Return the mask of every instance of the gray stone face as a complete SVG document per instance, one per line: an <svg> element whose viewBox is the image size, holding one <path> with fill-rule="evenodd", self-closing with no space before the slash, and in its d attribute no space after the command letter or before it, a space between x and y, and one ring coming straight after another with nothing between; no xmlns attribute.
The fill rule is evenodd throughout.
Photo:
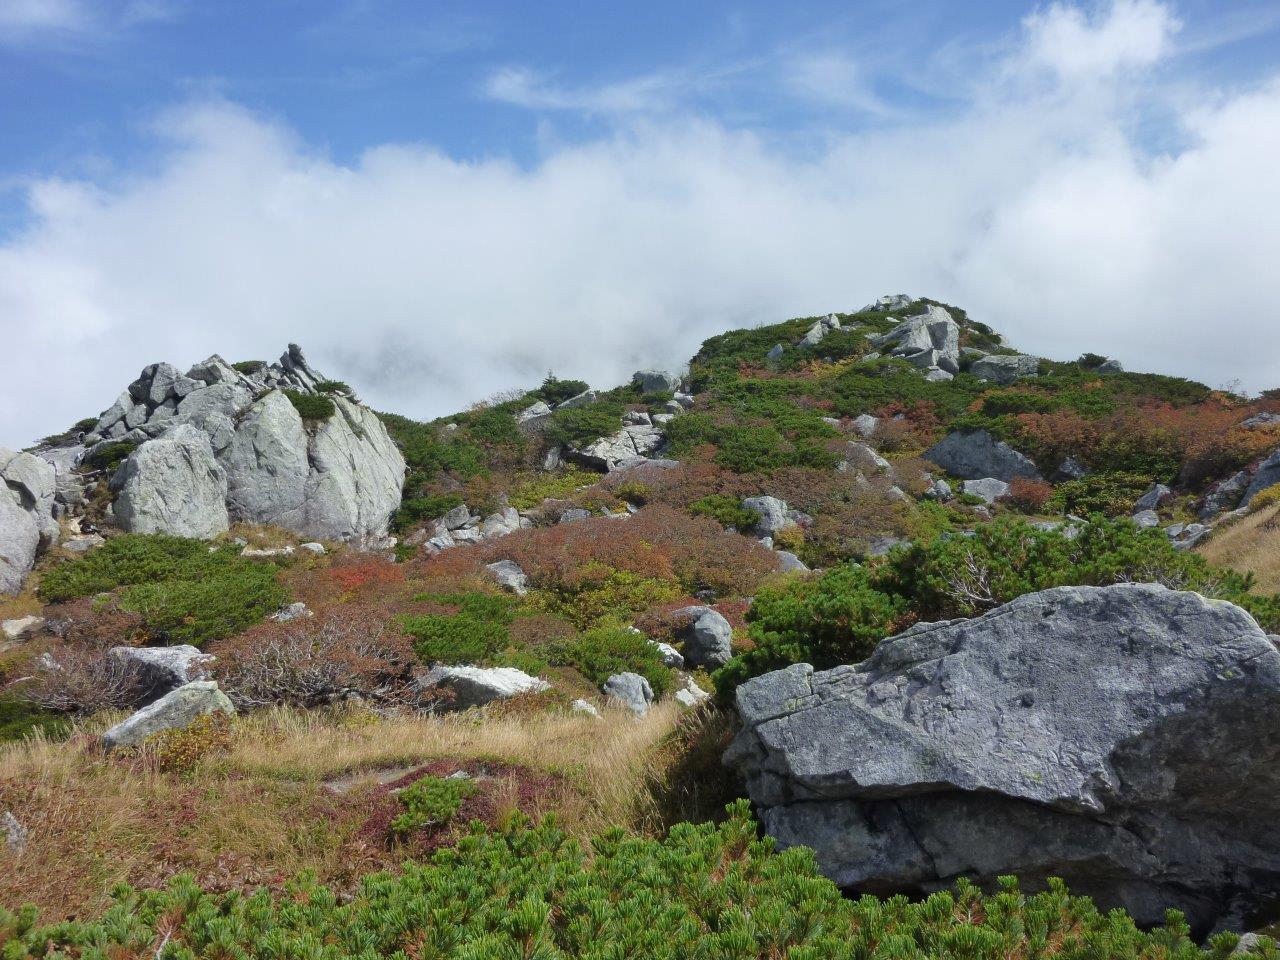
<svg viewBox="0 0 1280 960"><path fill-rule="evenodd" d="M948 886L962 875L987 883L1002 874L1016 874L1031 886L1061 875L1074 891L1129 910L1141 924L1160 922L1166 907L1182 908L1202 933L1225 916L1246 916L1268 896L1256 878L1277 876L1280 857L1280 652L1247 613L1231 604L1148 584L1105 587L1065 587L1028 595L972 620L919 625L880 644L866 662L817 673L802 663L740 685L736 704L745 726L725 758L742 772L767 830L785 845L813 845L823 871L845 888L922 893Z"/></svg>
<svg viewBox="0 0 1280 960"><path fill-rule="evenodd" d="M632 382L643 394L650 394L673 393L680 388L681 380L679 376L658 370L639 370L633 375Z"/></svg>
<svg viewBox="0 0 1280 960"><path fill-rule="evenodd" d="M1280 448L1260 464L1253 478L1242 499L1242 504L1247 505L1258 493L1280 482Z"/></svg>
<svg viewBox="0 0 1280 960"><path fill-rule="evenodd" d="M795 525L788 515L788 506L786 502L771 496L758 496L744 499L741 504L743 508L756 514L758 518L754 532L761 536L771 537L782 530Z"/></svg>
<svg viewBox="0 0 1280 960"><path fill-rule="evenodd" d="M1025 378L1037 375L1039 368L1039 358L1026 355L988 355L977 360L970 366L969 372L980 379L1003 385L1008 385Z"/></svg>
<svg viewBox="0 0 1280 960"><path fill-rule="evenodd" d="M1031 460L985 430L970 431L954 431L925 452L923 457L953 475L965 479L976 480L990 477L1009 482L1015 477L1042 479L1039 470Z"/></svg>
<svg viewBox="0 0 1280 960"><path fill-rule="evenodd" d="M1207 494L1199 514L1201 519L1207 520L1223 512L1234 509L1240 504L1253 479L1252 475L1246 470L1241 470L1220 483Z"/></svg>
<svg viewBox="0 0 1280 960"><path fill-rule="evenodd" d="M1160 520L1158 515L1155 510L1149 509L1136 512L1133 514L1132 519L1139 529L1151 529L1159 526Z"/></svg>
<svg viewBox="0 0 1280 960"><path fill-rule="evenodd" d="M1067 482L1080 479L1087 475L1089 471L1086 467L1073 457L1068 457L1054 471L1051 479L1055 483Z"/></svg>
<svg viewBox="0 0 1280 960"><path fill-rule="evenodd" d="M982 498L988 505L1009 495L1010 489L1009 484L997 479L991 477L974 480L965 480L962 484L963 493Z"/></svg>
<svg viewBox="0 0 1280 960"><path fill-rule="evenodd" d="M309 473L308 438L301 417L293 405L281 391L273 390L251 405L240 420L231 440L217 457L227 476L227 508L232 520L258 524L274 524L292 530L300 530L306 522L305 497Z"/></svg>
<svg viewBox="0 0 1280 960"><path fill-rule="evenodd" d="M156 439L148 441L132 452L121 467L119 492L113 506L115 521L126 532L167 534L204 539L212 538L230 528L226 504L227 476L214 457L207 434L185 423Z"/></svg>
<svg viewBox="0 0 1280 960"><path fill-rule="evenodd" d="M509 667L484 668L469 666L440 666L432 670L421 682L422 687L438 689L449 694L450 698L445 705L446 709L463 709L487 704L496 700L508 699L521 694L539 692L549 689L549 684L518 669Z"/></svg>
<svg viewBox="0 0 1280 960"><path fill-rule="evenodd" d="M646 715L654 699L654 694L648 681L641 675L629 671L610 676L601 689L608 700L633 712L638 716Z"/></svg>
<svg viewBox="0 0 1280 960"><path fill-rule="evenodd" d="M512 560L502 560L487 564L486 568L500 586L518 595L523 595L527 592L528 578L520 566Z"/></svg>
<svg viewBox="0 0 1280 960"><path fill-rule="evenodd" d="M152 703L176 689L190 682L207 679L208 667L217 659L189 644L163 647L130 647L122 646L111 648L108 655L134 673L138 678L140 691L135 706L140 707Z"/></svg>
<svg viewBox="0 0 1280 960"><path fill-rule="evenodd" d="M194 681L178 688L138 711L119 724L109 729L103 736L103 743L107 750L137 745L148 737L165 730L185 728L200 716L216 712L235 713L234 706L214 681Z"/></svg>
<svg viewBox="0 0 1280 960"><path fill-rule="evenodd" d="M906 310L916 299L906 294L883 296L862 308L859 312L876 311L896 312Z"/></svg>
<svg viewBox="0 0 1280 960"><path fill-rule="evenodd" d="M1166 500L1173 496L1173 492L1167 485L1156 483L1138 499L1134 508L1135 512L1154 511Z"/></svg>
<svg viewBox="0 0 1280 960"><path fill-rule="evenodd" d="M873 437L879 425L879 419L868 414L861 414L853 420L854 429L863 437L868 439Z"/></svg>
<svg viewBox="0 0 1280 960"><path fill-rule="evenodd" d="M856 472L860 471L867 474L882 474L889 475L893 472L891 464L866 443L857 441L851 441L846 444L842 460L836 467L842 472Z"/></svg>
<svg viewBox="0 0 1280 960"><path fill-rule="evenodd" d="M870 341L885 354L902 358L922 369L936 368L953 374L959 371L959 327L944 308L929 304L923 314L905 319L891 331Z"/></svg>
<svg viewBox="0 0 1280 960"><path fill-rule="evenodd" d="M780 343L773 346L766 355L766 359L771 362L776 362L782 359L785 353L785 346Z"/></svg>
<svg viewBox="0 0 1280 960"><path fill-rule="evenodd" d="M40 530L33 514L19 506L15 499L4 490L0 490L0 594L15 594L21 591L23 583L34 565L40 542Z"/></svg>
<svg viewBox="0 0 1280 960"><path fill-rule="evenodd" d="M807 572L809 569L805 563L799 559L797 555L792 552L784 550L778 550L776 553L779 565L779 569L783 572Z"/></svg>
<svg viewBox="0 0 1280 960"><path fill-rule="evenodd" d="M678 633L678 638L683 641L683 654L686 664L691 667L718 667L724 665L731 658L732 626L718 611L706 606L693 606L677 610L674 614L691 617L690 623Z"/></svg>
<svg viewBox="0 0 1280 960"><path fill-rule="evenodd" d="M523 410L519 412L516 416L517 423L523 424L538 421L550 416L553 411L551 407L543 401L539 400Z"/></svg>
<svg viewBox="0 0 1280 960"><path fill-rule="evenodd" d="M650 424L640 423L623 426L617 433L570 451L572 457L585 465L610 472L626 468L646 459L661 449L665 442L665 436L660 429Z"/></svg>

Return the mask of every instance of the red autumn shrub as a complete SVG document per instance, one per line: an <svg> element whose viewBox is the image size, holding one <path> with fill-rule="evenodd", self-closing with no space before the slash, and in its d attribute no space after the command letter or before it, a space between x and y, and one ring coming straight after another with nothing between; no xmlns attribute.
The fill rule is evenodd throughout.
<svg viewBox="0 0 1280 960"><path fill-rule="evenodd" d="M326 571L326 575L338 592L356 592L369 588L377 589L383 587L401 584L404 580L404 571L401 566L383 557L369 554L361 554L336 563Z"/></svg>
<svg viewBox="0 0 1280 960"><path fill-rule="evenodd" d="M133 707L141 688L139 675L131 666L109 655L110 643L73 644L57 641L34 662L29 676L10 685L9 689L28 702L44 709L87 714L106 709Z"/></svg>
<svg viewBox="0 0 1280 960"><path fill-rule="evenodd" d="M239 635L218 641L210 650L218 659L213 670L224 691L241 708L278 704L314 706L354 695L378 702L398 702L415 699L410 686L417 662L411 645L398 624L380 610L356 604L333 604L316 610L313 616L285 623L269 622L255 626Z"/></svg>
<svg viewBox="0 0 1280 960"><path fill-rule="evenodd" d="M1041 511L1054 492L1052 485L1043 481L1020 477L1014 477L1010 484L1009 501L1015 506L1027 512L1036 513Z"/></svg>

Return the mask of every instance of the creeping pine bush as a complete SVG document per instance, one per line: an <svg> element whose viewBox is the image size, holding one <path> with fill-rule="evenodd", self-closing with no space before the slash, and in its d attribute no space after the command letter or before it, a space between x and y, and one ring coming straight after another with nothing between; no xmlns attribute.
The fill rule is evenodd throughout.
<svg viewBox="0 0 1280 960"><path fill-rule="evenodd" d="M305 422L318 422L326 420L333 416L336 411L336 406L330 396L323 394L304 393L287 389L283 391Z"/></svg>
<svg viewBox="0 0 1280 960"><path fill-rule="evenodd" d="M541 651L551 665L573 667L598 686L602 684L611 676L621 672L633 672L646 677L656 697L661 697L671 688L672 672L664 665L656 646L637 631L615 628L601 628L587 631L577 636L553 643Z"/></svg>
<svg viewBox="0 0 1280 960"><path fill-rule="evenodd" d="M1163 927L1143 932L1121 910L1101 914L1088 898L1073 897L1059 880L1038 894L1023 893L1013 878L1003 878L998 891L986 895L967 881L915 903L905 897L847 899L817 871L812 851L800 846L778 853L770 840L758 840L745 800L736 802L722 824L678 824L663 840L640 837L615 828L595 838L589 852L549 821L536 826L518 817L500 832L476 825L456 846L437 851L428 862L406 862L400 871L371 874L349 900L303 875L281 894L207 893L185 874L160 891L115 890L115 903L101 918L41 926L34 910L0 911L0 937L6 960L52 957L156 957L160 960L210 960L235 957L377 960L384 957L465 960L976 960L1024 957L1045 960L1225 960L1240 939L1232 933L1217 934L1203 950L1192 941L1184 917L1171 910ZM1274 960L1280 953L1264 938L1257 955Z"/></svg>
<svg viewBox="0 0 1280 960"><path fill-rule="evenodd" d="M203 541L162 535L129 534L113 538L96 550L56 566L43 576L37 593L44 602L58 602L119 589L117 601L121 609L137 614L149 639L178 644L199 644L239 632L266 617L288 601L288 593L276 580L276 567L241 557L236 546L228 545L211 550Z"/></svg>
<svg viewBox="0 0 1280 960"><path fill-rule="evenodd" d="M1021 519L1005 518L978 525L970 537L944 533L929 541L896 550L880 564L839 566L820 576L765 585L758 593L747 619L755 648L736 657L714 674L718 692L725 696L746 679L795 662L809 662L821 669L865 659L879 640L897 633L916 620L934 621L976 616L1025 594L1060 586L1100 586L1130 582L1157 583L1236 603L1249 611L1266 631L1280 628L1280 598L1252 595L1253 576L1213 567L1200 555L1176 550L1161 530L1139 530L1128 518L1111 520L1096 514L1070 538L1055 530L1043 530Z"/></svg>
<svg viewBox="0 0 1280 960"><path fill-rule="evenodd" d="M391 821L392 832L402 836L430 827L448 824L459 811L464 800L476 791L476 785L469 779L426 776L400 791L397 798L404 810Z"/></svg>
<svg viewBox="0 0 1280 960"><path fill-rule="evenodd" d="M1151 479L1146 475L1121 472L1106 472L1093 474L1061 484L1047 500L1047 505L1056 511L1084 516L1097 513L1113 517L1130 514L1136 502L1152 485Z"/></svg>
<svg viewBox="0 0 1280 960"><path fill-rule="evenodd" d="M425 664L487 664L508 645L510 640L509 628L516 615L516 603L508 597L477 592L453 594L416 596L415 601L442 606L448 612L408 615L402 618L404 629L413 639L413 647L420 661Z"/></svg>

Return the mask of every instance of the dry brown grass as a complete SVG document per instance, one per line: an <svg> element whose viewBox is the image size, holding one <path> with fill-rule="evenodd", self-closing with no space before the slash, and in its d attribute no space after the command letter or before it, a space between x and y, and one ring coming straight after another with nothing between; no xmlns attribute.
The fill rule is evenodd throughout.
<svg viewBox="0 0 1280 960"><path fill-rule="evenodd" d="M1255 592L1264 593L1280 592L1280 505L1259 510L1229 525L1220 526L1214 535L1199 551L1210 563L1242 572L1252 572L1256 579Z"/></svg>
<svg viewBox="0 0 1280 960"><path fill-rule="evenodd" d="M553 775L561 787L550 802L562 827L585 836L613 823L653 832L694 808L723 802L718 760L728 726L718 715L681 714L676 704L662 704L641 721L610 709L600 720L551 711L531 715L473 712L444 716L377 719L356 710L332 713L273 710L237 718L228 749L202 758L184 773L162 772L148 753L131 758L101 754L96 735L108 718L99 719L62 744L38 738L0 747L0 810L11 809L31 834L21 856L0 846L0 905L36 904L48 920L100 911L114 883L152 886L186 870L210 887L226 889L279 884L304 868L342 888L363 872L394 865L399 859L385 849L373 849L359 834L381 771L415 768L431 761L506 763ZM341 777L348 789L340 795L327 785Z"/></svg>

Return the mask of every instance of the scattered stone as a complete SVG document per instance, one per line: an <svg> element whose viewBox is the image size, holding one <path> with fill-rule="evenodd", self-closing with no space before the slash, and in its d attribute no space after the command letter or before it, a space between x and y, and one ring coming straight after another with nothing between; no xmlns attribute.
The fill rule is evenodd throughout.
<svg viewBox="0 0 1280 960"><path fill-rule="evenodd" d="M1160 526L1160 518L1156 511L1152 509L1148 509L1139 511L1132 515L1132 519L1139 529L1152 529Z"/></svg>
<svg viewBox="0 0 1280 960"><path fill-rule="evenodd" d="M788 517L789 508L786 502L778 498L770 496L758 496L744 499L741 504L742 508L755 513L759 518L754 529L758 536L771 537L784 529L795 526L795 522Z"/></svg>
<svg viewBox="0 0 1280 960"><path fill-rule="evenodd" d="M42 629L46 623L45 618L33 615L23 616L25 617L4 620L0 625L0 631L6 641L15 641L35 633Z"/></svg>
<svg viewBox="0 0 1280 960"><path fill-rule="evenodd" d="M1041 476L1034 463L1027 457L1004 442L997 439L987 430L954 431L926 451L923 457L954 476L970 480L996 478L1007 483L1018 477L1040 480Z"/></svg>
<svg viewBox="0 0 1280 960"><path fill-rule="evenodd" d="M876 473L891 475L893 471L891 464L869 445L863 442L855 441L849 441L845 447L843 458L836 468L842 472L855 472Z"/></svg>
<svg viewBox="0 0 1280 960"><path fill-rule="evenodd" d="M1229 603L1149 584L1065 588L1030 594L974 619L919 625L881 643L864 663L817 672L803 663L744 682L735 695L744 726L725 759L743 774L766 831L784 847L811 846L824 873L842 887L922 895L948 887L961 875L983 886L1008 873L1040 886L1051 875L1094 897L1101 909L1124 907L1140 925L1160 924L1168 907L1183 910L1199 937L1227 914L1246 917L1265 905L1270 893L1256 884L1280 859L1280 653L1248 614Z"/></svg>
<svg viewBox="0 0 1280 960"><path fill-rule="evenodd" d="M105 541L102 536L95 534L87 534L70 537L60 544L61 549L74 553L83 553L102 545Z"/></svg>
<svg viewBox="0 0 1280 960"><path fill-rule="evenodd" d="M895 536L886 535L873 538L870 542L866 553L867 557L881 557L887 555L899 546L909 545L911 541Z"/></svg>
<svg viewBox="0 0 1280 960"><path fill-rule="evenodd" d="M581 448L573 448L570 452L574 459L590 467L610 472L628 468L646 460L650 455L659 451L665 442L665 434L652 424L641 423L623 426L620 431L608 437L601 438Z"/></svg>
<svg viewBox="0 0 1280 960"><path fill-rule="evenodd" d="M649 642L656 648L665 666L675 669L682 669L685 663L683 655L674 647L664 642L650 640Z"/></svg>
<svg viewBox="0 0 1280 960"><path fill-rule="evenodd" d="M421 688L433 688L453 693L453 699L445 705L445 709L457 710L485 705L496 700L508 699L521 694L542 692L551 688L549 684L518 669L510 667L483 668L472 666L436 666L418 683Z"/></svg>
<svg viewBox="0 0 1280 960"><path fill-rule="evenodd" d="M1198 516L1203 520L1209 520L1221 513L1234 509L1240 506L1254 476L1247 470L1241 470L1215 486L1206 496Z"/></svg>
<svg viewBox="0 0 1280 960"><path fill-rule="evenodd" d="M27 830L18 820L11 811L6 810L0 818L0 827L4 830L6 837L6 845L10 853L19 857L25 850L29 834Z"/></svg>
<svg viewBox="0 0 1280 960"><path fill-rule="evenodd" d="M938 368L929 368L925 374L925 379L930 382L944 382L954 379L954 375L948 371Z"/></svg>
<svg viewBox="0 0 1280 960"><path fill-rule="evenodd" d="M582 508L572 508L562 512L557 522L560 523L571 523L578 522L589 519L591 515L590 511Z"/></svg>
<svg viewBox="0 0 1280 960"><path fill-rule="evenodd" d="M436 523L446 531L451 531L468 526L476 522L477 518L472 515L468 507L464 504L460 504L447 511Z"/></svg>
<svg viewBox="0 0 1280 960"><path fill-rule="evenodd" d="M1156 483L1137 500L1134 508L1136 512L1154 511L1168 500L1173 497L1173 491L1164 484Z"/></svg>
<svg viewBox="0 0 1280 960"><path fill-rule="evenodd" d="M868 439L874 436L879 424L879 418L866 414L862 414L853 419L853 426L857 433L863 437Z"/></svg>
<svg viewBox="0 0 1280 960"><path fill-rule="evenodd" d="M1202 523L1183 524L1179 523L1165 528L1166 532L1175 548L1181 550L1190 550L1208 538L1212 533L1212 528Z"/></svg>
<svg viewBox="0 0 1280 960"><path fill-rule="evenodd" d="M593 404L598 401L598 391L589 389L564 401L557 405L556 409L571 409L583 407Z"/></svg>
<svg viewBox="0 0 1280 960"><path fill-rule="evenodd" d="M980 498L989 505L1007 496L1010 491L1010 485L996 478L989 477L975 480L965 480L962 484L963 493Z"/></svg>
<svg viewBox="0 0 1280 960"><path fill-rule="evenodd" d="M690 622L677 634L683 642L683 655L686 664L691 667L720 667L732 657L732 626L724 616L709 606L691 606L675 611L673 615L690 618Z"/></svg>
<svg viewBox="0 0 1280 960"><path fill-rule="evenodd" d="M313 613L303 601L297 601L287 605L272 615L270 619L277 622L286 623L312 617Z"/></svg>
<svg viewBox="0 0 1280 960"><path fill-rule="evenodd" d="M624 672L610 676L602 686L602 691L608 700L628 709L638 716L645 716L654 700L654 694L648 681L641 675L631 672Z"/></svg>
<svg viewBox="0 0 1280 960"><path fill-rule="evenodd" d="M240 555L247 558L260 559L272 558L284 556L290 556L295 552L295 548L291 544L281 547L256 548L250 546L246 546L241 550Z"/></svg>
<svg viewBox="0 0 1280 960"><path fill-rule="evenodd" d="M633 426L643 425L644 426L653 426L653 421L649 413L645 411L636 411L632 410L624 412L621 419L624 425Z"/></svg>
<svg viewBox="0 0 1280 960"><path fill-rule="evenodd" d="M486 564L486 568L503 588L521 596L527 594L528 582L528 577L518 564L510 560L502 560Z"/></svg>
<svg viewBox="0 0 1280 960"><path fill-rule="evenodd" d="M314 542L301 543L299 549L315 555L323 555L327 553L326 547L322 543Z"/></svg>
<svg viewBox="0 0 1280 960"><path fill-rule="evenodd" d="M1088 475L1088 469L1073 457L1067 457L1055 470L1051 478L1054 483L1062 483L1081 479Z"/></svg>
<svg viewBox="0 0 1280 960"><path fill-rule="evenodd" d="M914 297L905 294L883 296L862 308L861 312L877 311L884 312L897 312L905 310L916 302Z"/></svg>
<svg viewBox="0 0 1280 960"><path fill-rule="evenodd" d="M598 719L600 715L598 709L591 703L584 699L579 698L572 701L570 708L572 713L585 715Z"/></svg>
<svg viewBox="0 0 1280 960"><path fill-rule="evenodd" d="M683 688L675 692L674 697L682 706L692 709L708 701L711 695L701 687L690 677Z"/></svg>
<svg viewBox="0 0 1280 960"><path fill-rule="evenodd" d="M778 343L771 348L766 355L766 359L771 362L777 362L785 355L785 348L783 344Z"/></svg>
<svg viewBox="0 0 1280 960"><path fill-rule="evenodd" d="M779 563L779 569L783 572L808 572L810 568L805 564L799 558L795 553L784 550L777 550L776 553Z"/></svg>
<svg viewBox="0 0 1280 960"><path fill-rule="evenodd" d="M191 681L139 710L103 734L103 744L107 750L137 745L150 736L165 730L186 728L198 717L215 712L234 714L235 709L229 698L220 690L216 681Z"/></svg>
<svg viewBox="0 0 1280 960"><path fill-rule="evenodd" d="M538 421L550 416L553 412L551 407L543 401L539 400L523 410L516 415L516 419L517 423L522 424Z"/></svg>
<svg viewBox="0 0 1280 960"><path fill-rule="evenodd" d="M935 479L923 495L925 499L928 499L940 502L950 501L953 497L953 492L951 487L944 479Z"/></svg>
<svg viewBox="0 0 1280 960"><path fill-rule="evenodd" d="M690 394L681 392L677 392L674 396L675 402L679 403L683 409L690 409L694 404L694 397Z"/></svg>

